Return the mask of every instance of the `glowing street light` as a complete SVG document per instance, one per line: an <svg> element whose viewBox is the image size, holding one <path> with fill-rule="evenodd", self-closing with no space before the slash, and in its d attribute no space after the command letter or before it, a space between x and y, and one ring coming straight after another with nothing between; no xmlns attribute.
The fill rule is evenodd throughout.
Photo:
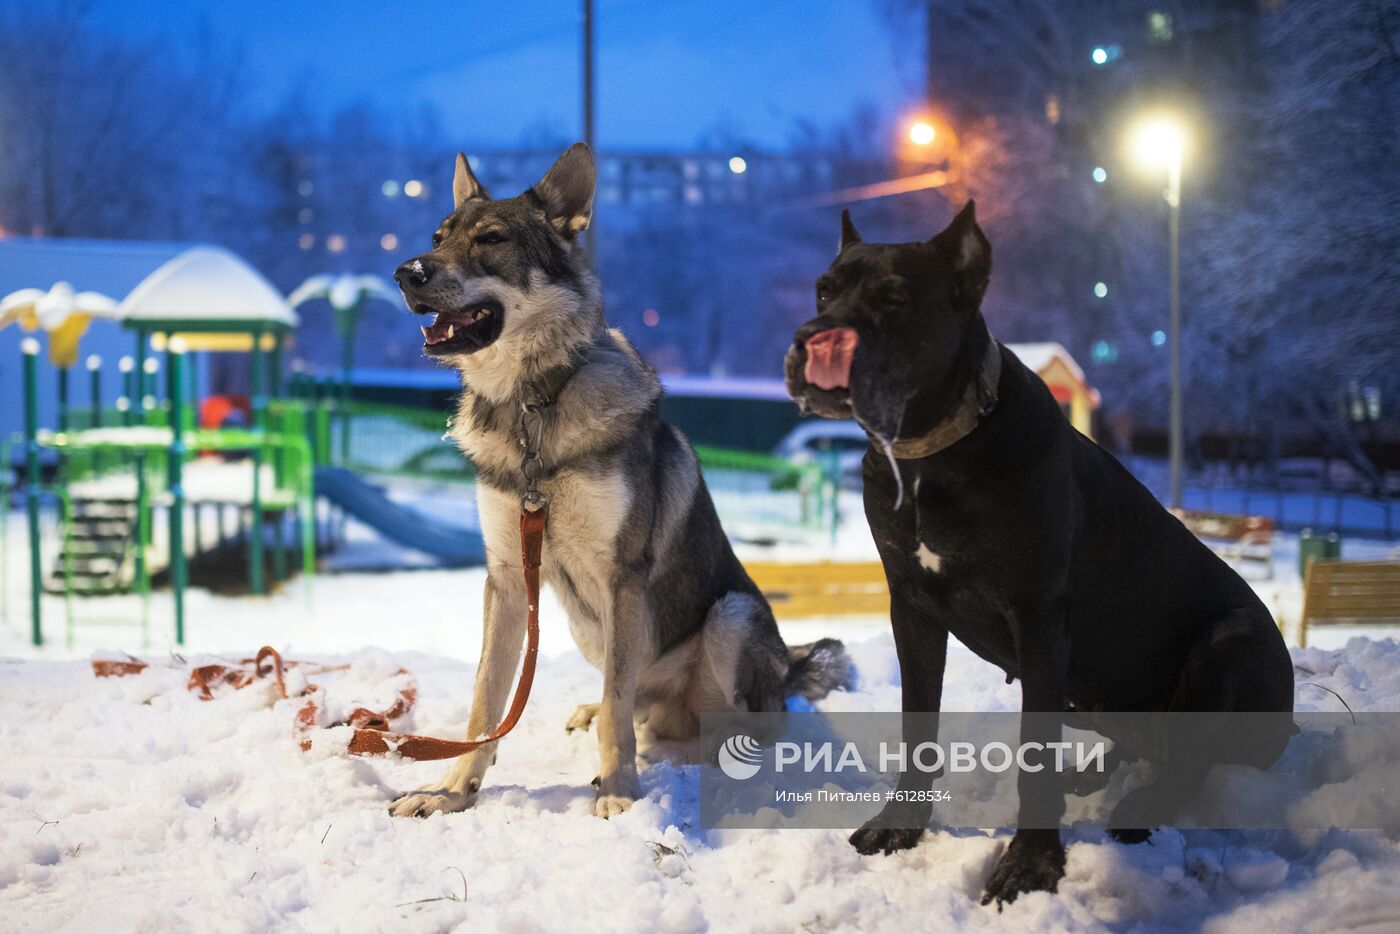
<svg viewBox="0 0 1400 934"><path fill-rule="evenodd" d="M1189 145L1189 132L1184 122L1172 114L1156 113L1144 117L1134 124L1129 133L1129 144L1135 160L1144 170L1158 172L1165 170L1167 184L1163 195L1169 207L1169 330L1168 334L1170 382L1169 446L1171 502L1173 508L1180 509L1182 502L1183 427L1182 420L1180 273L1179 267L1180 207L1182 162Z"/></svg>
<svg viewBox="0 0 1400 934"><path fill-rule="evenodd" d="M745 159L740 156L733 156L728 161L728 166L731 172L736 175L746 173L748 165Z"/></svg>
<svg viewBox="0 0 1400 934"><path fill-rule="evenodd" d="M917 120L909 127L908 136L912 143L919 146L926 146L933 143L937 135L936 128L929 122L925 120Z"/></svg>

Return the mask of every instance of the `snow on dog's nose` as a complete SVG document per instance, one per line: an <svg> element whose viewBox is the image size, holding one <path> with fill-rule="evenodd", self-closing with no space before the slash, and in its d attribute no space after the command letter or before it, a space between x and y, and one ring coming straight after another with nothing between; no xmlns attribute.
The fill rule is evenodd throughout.
<svg viewBox="0 0 1400 934"><path fill-rule="evenodd" d="M804 378L810 383L824 390L849 387L849 378L854 352L860 340L855 329L842 327L824 330L808 338L805 344L807 358L804 370Z"/></svg>

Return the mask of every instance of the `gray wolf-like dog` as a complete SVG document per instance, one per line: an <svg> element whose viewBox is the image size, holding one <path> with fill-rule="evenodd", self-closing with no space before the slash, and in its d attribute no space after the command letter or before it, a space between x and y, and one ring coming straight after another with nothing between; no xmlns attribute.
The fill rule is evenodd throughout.
<svg viewBox="0 0 1400 934"><path fill-rule="evenodd" d="M592 153L581 142L568 149L538 183L515 198L493 199L475 177L465 156L458 155L453 188L455 207L433 233L431 250L402 264L395 275L410 310L423 318L424 354L459 371L463 389L450 434L477 467L479 512L488 558L483 645L468 725L469 738L487 734L501 718L521 651L527 611L517 521L527 491L521 438L529 429L540 458L530 461L550 511L541 573L566 608L572 635L585 658L603 672L603 699L578 707L567 728L597 727L600 755L595 813L603 818L621 813L639 796L635 724L642 721L658 739L694 738L701 711L778 711L791 694L819 698L848 678L842 645L832 639L790 648L783 643L769 606L734 554L721 527L694 453L684 436L659 417L661 387L655 374L621 333L606 326L600 287L579 241L591 218L596 178ZM390 812L403 817L461 810L472 802L497 751L493 742L459 758L443 778L395 801Z"/></svg>

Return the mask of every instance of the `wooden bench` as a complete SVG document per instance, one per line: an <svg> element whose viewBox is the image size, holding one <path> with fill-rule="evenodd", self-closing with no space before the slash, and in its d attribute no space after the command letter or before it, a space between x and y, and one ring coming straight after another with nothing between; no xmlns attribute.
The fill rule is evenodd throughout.
<svg viewBox="0 0 1400 934"><path fill-rule="evenodd" d="M1275 521L1268 517L1217 513L1193 510L1173 510L1173 514L1177 516L1189 530L1222 557L1230 560L1262 563L1266 567L1268 579L1273 577L1273 541L1275 533Z"/></svg>
<svg viewBox="0 0 1400 934"><path fill-rule="evenodd" d="M815 563L753 562L744 566L772 606L775 615L779 620L808 617L846 615L889 615L890 604L883 564L876 562L819 562Z"/></svg>
<svg viewBox="0 0 1400 934"><path fill-rule="evenodd" d="M1331 625L1400 625L1400 561L1373 561L1369 562L1318 560L1311 563L1307 572L1302 613L1299 625L1299 644L1306 647L1308 626Z"/></svg>

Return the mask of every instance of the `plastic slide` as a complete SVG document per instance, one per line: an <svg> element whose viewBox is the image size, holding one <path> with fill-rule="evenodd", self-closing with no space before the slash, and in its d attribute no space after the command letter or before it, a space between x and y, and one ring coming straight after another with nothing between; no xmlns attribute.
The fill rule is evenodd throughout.
<svg viewBox="0 0 1400 934"><path fill-rule="evenodd" d="M315 470L315 495L326 499L394 543L432 556L444 564L453 566L480 565L485 563L485 551L483 539L478 531L437 521L393 501L383 491L346 468L325 467Z"/></svg>

